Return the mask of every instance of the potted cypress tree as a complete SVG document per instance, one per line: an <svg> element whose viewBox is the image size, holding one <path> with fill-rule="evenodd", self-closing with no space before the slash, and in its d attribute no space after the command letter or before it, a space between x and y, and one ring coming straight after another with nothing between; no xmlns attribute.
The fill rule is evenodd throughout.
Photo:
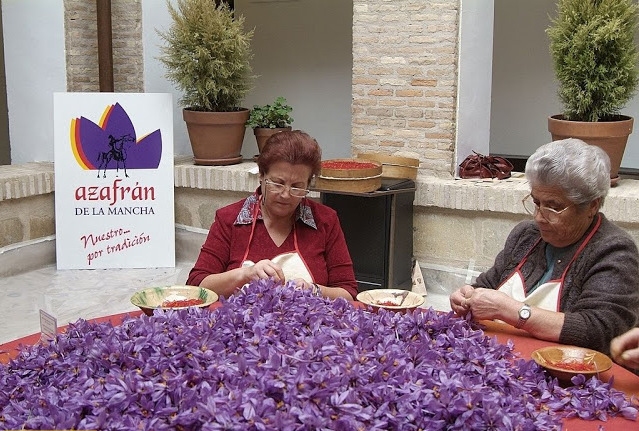
<svg viewBox="0 0 639 431"><path fill-rule="evenodd" d="M620 115L620 111L635 94L638 82L637 65L637 54L634 38L637 30L638 6L633 0L558 0L558 13L547 30L555 73L559 83L558 95L563 106L563 114L550 116L547 124L553 140L574 137L603 148L611 158L611 181L613 185L617 182L619 169L627 141L633 127L633 117Z"/></svg>
<svg viewBox="0 0 639 431"><path fill-rule="evenodd" d="M287 104L287 100L281 96L276 98L273 104L261 105L255 105L250 112L246 126L253 128L256 139L259 152L261 152L266 141L273 134L286 130L291 130L291 124L294 120L290 114L293 108Z"/></svg>
<svg viewBox="0 0 639 431"><path fill-rule="evenodd" d="M160 59L167 69L167 77L184 94L178 103L184 107L183 112L196 164L209 165L224 165L238 163L242 160L241 151L249 110L240 106L254 79L250 64L252 53L250 47L253 31L245 31L243 27L244 17L235 17L227 3L208 0L177 0L175 7L167 1L167 6L172 19L172 25L166 32L157 31L165 42Z"/></svg>

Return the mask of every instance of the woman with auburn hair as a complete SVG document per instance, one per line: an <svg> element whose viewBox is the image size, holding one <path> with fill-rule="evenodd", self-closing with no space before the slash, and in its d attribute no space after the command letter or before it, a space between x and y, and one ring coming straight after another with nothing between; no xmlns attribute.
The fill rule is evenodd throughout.
<svg viewBox="0 0 639 431"><path fill-rule="evenodd" d="M251 281L270 278L282 282L293 280L297 288L308 289L324 297L354 299L358 292L352 262L336 212L330 208L307 198L311 181L321 170L321 150L316 140L302 131L294 130L280 132L269 137L257 160L260 184L254 193L246 199L219 209L197 260L188 277L187 284L208 288L223 296L229 296Z"/></svg>

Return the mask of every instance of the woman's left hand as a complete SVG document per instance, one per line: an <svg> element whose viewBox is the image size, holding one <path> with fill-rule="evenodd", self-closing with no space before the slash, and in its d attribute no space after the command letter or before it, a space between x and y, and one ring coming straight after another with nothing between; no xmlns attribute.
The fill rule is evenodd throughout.
<svg viewBox="0 0 639 431"><path fill-rule="evenodd" d="M305 289L312 290L313 286L313 284L301 278L298 278L293 280L295 284L295 288L298 289Z"/></svg>

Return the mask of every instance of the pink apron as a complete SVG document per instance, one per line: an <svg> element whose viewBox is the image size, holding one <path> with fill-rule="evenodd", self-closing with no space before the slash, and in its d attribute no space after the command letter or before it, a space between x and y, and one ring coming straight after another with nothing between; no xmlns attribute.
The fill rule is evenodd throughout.
<svg viewBox="0 0 639 431"><path fill-rule="evenodd" d="M310 283L315 281L308 267L299 250L296 231L296 222L293 226L294 246L294 250L290 252L280 254L270 259L273 262L281 266L286 281L292 280L300 278ZM251 266L255 263L247 259L249 252L255 229L258 214L260 209L259 204L256 204L253 217L250 236L242 261L242 267Z"/></svg>
<svg viewBox="0 0 639 431"><path fill-rule="evenodd" d="M560 279L551 280L539 286L531 293L527 295L525 291L525 285L523 277L520 270L523 265L534 248L541 242L541 237L537 241L512 273L498 288L498 290L521 302L544 309L552 311L560 311L560 304L561 292L564 280L569 268L588 243L601 224L601 215L598 215L598 219L595 226L581 244L564 271Z"/></svg>

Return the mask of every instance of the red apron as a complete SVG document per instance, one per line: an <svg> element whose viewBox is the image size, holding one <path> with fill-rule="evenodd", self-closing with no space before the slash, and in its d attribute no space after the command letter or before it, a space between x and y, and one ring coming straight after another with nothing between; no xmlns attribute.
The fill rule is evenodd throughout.
<svg viewBox="0 0 639 431"><path fill-rule="evenodd" d="M309 283L313 283L315 281L308 267L299 250L296 231L296 223L293 223L294 250L289 252L280 254L270 259L273 262L277 264L281 267L285 277L285 281L294 280L299 278L303 279ZM242 267L255 265L255 263L247 259L254 233L257 219L260 209L259 204L256 204L253 217L250 236L242 261Z"/></svg>

